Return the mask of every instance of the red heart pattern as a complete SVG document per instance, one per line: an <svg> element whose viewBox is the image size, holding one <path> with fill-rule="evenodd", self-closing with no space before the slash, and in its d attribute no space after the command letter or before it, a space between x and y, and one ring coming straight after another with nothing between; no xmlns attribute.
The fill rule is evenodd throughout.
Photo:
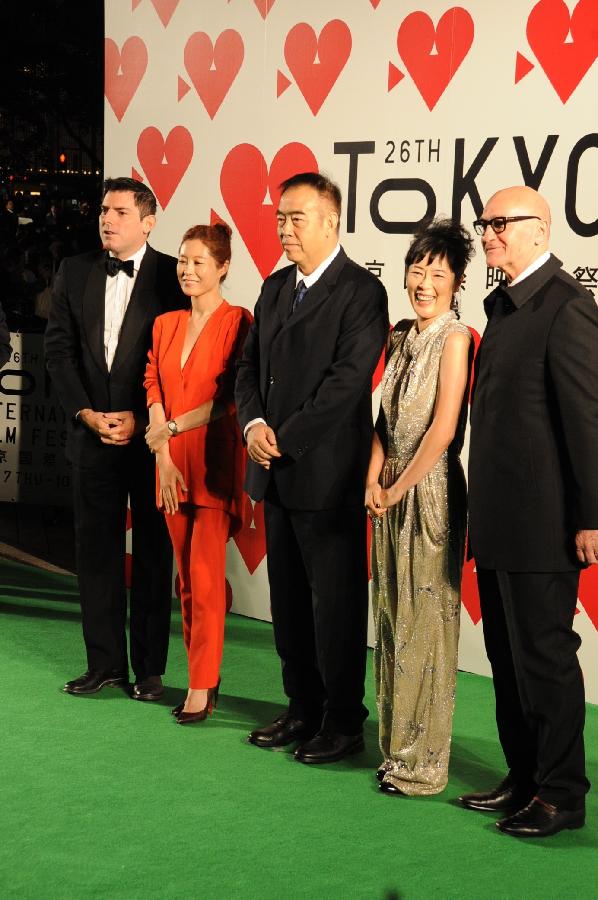
<svg viewBox="0 0 598 900"><path fill-rule="evenodd" d="M220 34L213 45L209 36L203 32L197 32L191 35L184 48L184 63L193 84L209 115L213 119L225 98L241 67L244 56L244 45L240 33L229 28Z"/></svg>
<svg viewBox="0 0 598 900"><path fill-rule="evenodd" d="M462 572L461 593L462 603L474 625L477 625L481 619L481 610L477 578L475 571L475 562L472 558L465 561Z"/></svg>
<svg viewBox="0 0 598 900"><path fill-rule="evenodd" d="M313 28L308 23L299 23L290 30L285 40L284 55L288 66L313 115L317 115L349 58L352 45L351 33L346 23L340 20L332 20L324 26L318 39Z"/></svg>
<svg viewBox="0 0 598 900"><path fill-rule="evenodd" d="M428 15L420 11L414 12L407 16L400 26L397 37L397 45L399 53L409 73L430 111L434 108L469 51L474 38L474 23L469 13L461 7L453 7L445 12L441 17L436 28Z"/></svg>
<svg viewBox="0 0 598 900"><path fill-rule="evenodd" d="M529 44L537 59L563 104L567 102L598 56L598 5L595 0L579 0L574 9L572 15L563 0L540 0L531 11L527 25L527 36ZM569 33L573 42L565 42Z"/></svg>
<svg viewBox="0 0 598 900"><path fill-rule="evenodd" d="M220 179L222 198L260 275L265 279L280 259L282 250L276 232L275 213L279 198L278 183L298 171L319 169L312 149L301 143L289 143L276 152L269 167L258 147L245 143L232 147L222 165ZM598 0L535 0L525 28L530 49L562 103L566 104L598 58ZM397 33L397 49L406 69L430 111L435 108L468 54L473 43L475 27L471 14L457 5L445 11L436 24L421 9L406 16ZM318 35L312 26L302 21L290 29L284 41L284 56L289 72L314 117L318 115L352 55L352 35L348 24L336 18L324 25ZM211 120L216 117L245 62L245 44L239 31L228 29L213 39L201 30L187 36L192 27L184 35L183 61L188 77ZM140 132L137 143L140 177L151 185L163 210L167 207L193 159L194 145L191 133L180 124L165 135L154 125ZM105 40L105 97L118 122L122 122L146 75L149 62L148 45L135 34L119 46L111 37ZM246 525L234 538L249 574L254 574L264 559L266 552L263 506L245 498ZM598 631L598 566L582 572L579 591L579 607ZM463 568L462 587L463 604L473 624L480 623L480 608L474 562L469 560ZM150 0L164 28L168 28L180 0ZM252 0L260 16L265 21L277 0ZM519 53L515 81L519 81L533 66ZM278 73L278 96L291 84L284 74ZM191 88L178 76L178 100ZM384 365L380 362L373 379L373 389L378 384ZM377 10L382 0L369 0L370 9ZM131 0L131 10L135 10L144 0ZM403 76L394 68L393 85ZM233 595L227 582L227 607ZM480 336L471 328L477 348ZM171 90L176 103L176 82ZM127 553L127 573L132 563ZM152 13L152 26L159 29Z"/></svg>
<svg viewBox="0 0 598 900"><path fill-rule="evenodd" d="M584 609L591 621L594 627L598 630L598 566L594 565L581 572L579 587L579 599Z"/></svg>
<svg viewBox="0 0 598 900"><path fill-rule="evenodd" d="M270 10L273 6L276 0L254 0L255 5L260 13L263 19L265 20Z"/></svg>
<svg viewBox="0 0 598 900"><path fill-rule="evenodd" d="M244 500L244 527L233 537L249 573L252 574L258 567L266 554L266 545L264 515L263 503L253 504L249 496L245 495Z"/></svg>
<svg viewBox="0 0 598 900"><path fill-rule="evenodd" d="M190 132L183 126L175 126L164 139L158 128L151 126L144 129L138 138L137 149L138 159L162 209L166 208L189 165L193 155L193 142Z"/></svg>
<svg viewBox="0 0 598 900"><path fill-rule="evenodd" d="M110 38L105 38L105 95L119 122L121 121L141 82L146 71L148 62L148 51L144 42L138 35L127 38L120 51L114 40Z"/></svg>
<svg viewBox="0 0 598 900"><path fill-rule="evenodd" d="M151 0L152 4L165 28L167 27L178 5L179 0ZM132 12L141 4L142 0L132 0Z"/></svg>
<svg viewBox="0 0 598 900"><path fill-rule="evenodd" d="M221 194L232 218L262 278L268 276L280 258L282 251L276 228L276 211L280 195L279 184L295 173L307 171L318 171L318 163L312 151L302 143L290 143L282 147L273 158L269 171L265 160L260 150L251 144L246 143L235 146L227 155L222 166L220 180ZM264 202L267 192L271 202Z"/></svg>

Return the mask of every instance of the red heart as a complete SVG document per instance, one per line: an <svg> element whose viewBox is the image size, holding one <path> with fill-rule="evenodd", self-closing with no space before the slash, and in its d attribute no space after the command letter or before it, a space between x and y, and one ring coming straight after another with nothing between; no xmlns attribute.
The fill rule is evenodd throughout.
<svg viewBox="0 0 598 900"><path fill-rule="evenodd" d="M461 7L453 7L445 12L440 19L436 30L431 19L426 13L418 11L407 16L400 26L397 37L397 45L399 53L417 88L430 110L434 108L470 49L474 34L474 23L469 13ZM435 43L436 53L432 53Z"/></svg>
<svg viewBox="0 0 598 900"><path fill-rule="evenodd" d="M151 0L152 4L161 20L164 27L166 28L180 0ZM135 11L137 7L141 4L142 0L132 0L132 11Z"/></svg>
<svg viewBox="0 0 598 900"><path fill-rule="evenodd" d="M105 38L105 95L118 120L121 121L144 76L148 62L148 52L144 42L139 36L132 36L125 41L120 52L115 41L110 38Z"/></svg>
<svg viewBox="0 0 598 900"><path fill-rule="evenodd" d="M270 10L274 4L276 0L254 0L254 2L263 19L265 20Z"/></svg>
<svg viewBox="0 0 598 900"><path fill-rule="evenodd" d="M352 44L351 32L346 24L340 20L332 20L325 25L317 39L314 29L308 23L299 23L292 28L286 37L284 51L286 62L314 116L317 114L338 78L350 55Z"/></svg>
<svg viewBox="0 0 598 900"><path fill-rule="evenodd" d="M598 6L595 0L579 0L571 16L567 7L563 0L540 0L531 11L527 25L527 36L530 47L564 105L598 56ZM564 43L570 30L573 43Z"/></svg>
<svg viewBox="0 0 598 900"><path fill-rule="evenodd" d="M188 167L193 155L193 140L188 130L182 126L177 126L172 129L165 140L159 130L153 125L143 130L138 139L137 148L138 159L162 208L165 209Z"/></svg>
<svg viewBox="0 0 598 900"><path fill-rule="evenodd" d="M592 623L594 627L598 630L598 567L594 565L586 569L581 572L579 588L579 599Z"/></svg>
<svg viewBox="0 0 598 900"><path fill-rule="evenodd" d="M266 278L279 260L282 251L276 228L276 211L280 195L279 185L282 181L299 172L318 171L318 164L311 150L301 143L288 143L277 152L269 169L260 150L251 144L239 144L230 151L223 162L220 179L221 194L233 220L262 278ZM265 192L269 193L270 203L264 203Z"/></svg>
<svg viewBox="0 0 598 900"><path fill-rule="evenodd" d="M213 45L209 36L203 32L197 32L191 35L184 48L184 63L193 84L209 115L213 119L227 94L242 64L244 56L244 45L240 34L236 31L229 29L220 34Z"/></svg>
<svg viewBox="0 0 598 900"><path fill-rule="evenodd" d="M479 593L476 574L475 573L475 562L472 558L465 561L462 572L461 594L462 598L462 604L466 609L474 625L478 624L481 618L481 613Z"/></svg>
<svg viewBox="0 0 598 900"><path fill-rule="evenodd" d="M250 574L256 570L266 554L266 544L263 503L253 504L249 496L245 495L244 500L244 526L233 538Z"/></svg>

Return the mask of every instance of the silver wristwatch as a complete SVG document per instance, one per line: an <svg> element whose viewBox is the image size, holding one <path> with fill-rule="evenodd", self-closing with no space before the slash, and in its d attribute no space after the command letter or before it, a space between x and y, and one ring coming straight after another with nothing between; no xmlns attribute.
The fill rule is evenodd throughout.
<svg viewBox="0 0 598 900"><path fill-rule="evenodd" d="M168 429L170 432L172 436L176 436L178 433L178 427L175 421L171 419L167 424Z"/></svg>

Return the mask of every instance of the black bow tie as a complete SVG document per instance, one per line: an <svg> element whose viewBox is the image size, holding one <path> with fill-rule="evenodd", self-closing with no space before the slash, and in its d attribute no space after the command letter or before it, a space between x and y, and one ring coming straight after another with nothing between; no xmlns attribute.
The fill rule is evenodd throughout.
<svg viewBox="0 0 598 900"><path fill-rule="evenodd" d="M107 273L110 277L117 275L120 270L124 271L129 277L133 277L134 273L134 260L130 259L125 261L119 259L115 257L108 256L106 259L106 267Z"/></svg>

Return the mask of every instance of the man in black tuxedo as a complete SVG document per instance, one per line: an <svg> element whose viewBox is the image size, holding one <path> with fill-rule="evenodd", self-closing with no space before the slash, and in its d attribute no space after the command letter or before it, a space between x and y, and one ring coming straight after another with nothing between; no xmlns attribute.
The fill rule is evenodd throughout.
<svg viewBox="0 0 598 900"><path fill-rule="evenodd" d="M131 178L107 179L99 221L103 249L64 259L57 274L46 336L46 363L70 426L67 452L73 464L75 531L83 632L87 653L88 671L65 684L65 691L74 694L92 694L106 685L128 684L126 629L125 545L128 495L130 499L132 527L132 583L130 595L130 657L135 679L132 697L141 700L157 700L161 695L168 647L171 604L172 551L163 517L155 505L155 464L143 438L147 417L143 379L155 316L184 302L176 277L176 260L152 249L146 242L155 223L156 199L147 186Z"/></svg>
<svg viewBox="0 0 598 900"><path fill-rule="evenodd" d="M562 269L560 261L549 253L550 212L546 201L530 187L515 187L499 191L489 201L475 227L481 237L488 265L503 270L507 280L484 301L488 321L476 360L469 459L470 548L476 562L486 647L494 678L498 731L510 773L495 790L460 797L464 807L498 812L504 816L496 825L510 835L540 837L583 825L588 781L585 775L583 733L585 710L583 680L576 654L581 640L573 630L580 566L598 562L598 308L593 297Z"/></svg>
<svg viewBox="0 0 598 900"><path fill-rule="evenodd" d="M372 434L371 379L388 331L387 296L380 280L347 258L338 241L341 201L339 188L321 174L303 173L284 181L277 217L279 238L291 264L266 279L255 309L255 320L239 365L236 399L240 424L246 438L249 458L245 488L256 502L265 498L267 557L276 648L281 659L284 690L289 698L288 710L270 725L253 731L248 740L259 747L272 748L302 741L294 756L303 763L332 762L363 748L362 726L368 710L363 706L368 602L364 486Z"/></svg>

